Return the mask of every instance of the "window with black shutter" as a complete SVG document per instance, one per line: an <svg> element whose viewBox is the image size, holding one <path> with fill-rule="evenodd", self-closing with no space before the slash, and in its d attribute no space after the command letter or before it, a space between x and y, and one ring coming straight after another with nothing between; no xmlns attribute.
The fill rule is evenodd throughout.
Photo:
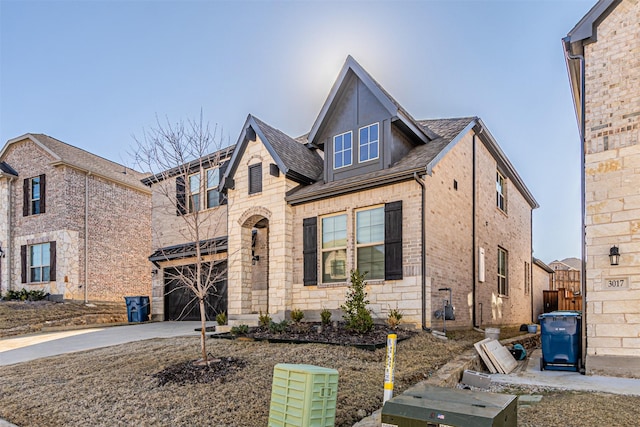
<svg viewBox="0 0 640 427"><path fill-rule="evenodd" d="M38 214L45 213L45 206L46 184L45 175L43 174L36 177L28 178L24 179L23 184L23 216L35 215Z"/></svg>
<svg viewBox="0 0 640 427"><path fill-rule="evenodd" d="M176 216L184 215L187 213L186 204L186 195L185 180L184 176L178 176L176 179Z"/></svg>
<svg viewBox="0 0 640 427"><path fill-rule="evenodd" d="M402 265L402 201L399 201L385 204L385 280L399 280L403 278Z"/></svg>
<svg viewBox="0 0 640 427"><path fill-rule="evenodd" d="M260 164L250 165L248 171L249 179L248 194L254 194L262 192L262 165Z"/></svg>
<svg viewBox="0 0 640 427"><path fill-rule="evenodd" d="M317 217L314 217L303 219L303 263L304 277L303 281L305 286L317 285L317 223Z"/></svg>

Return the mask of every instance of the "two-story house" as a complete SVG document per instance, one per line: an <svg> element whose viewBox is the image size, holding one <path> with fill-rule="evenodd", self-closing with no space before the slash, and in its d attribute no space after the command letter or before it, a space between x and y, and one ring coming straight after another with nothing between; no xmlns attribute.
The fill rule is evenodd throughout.
<svg viewBox="0 0 640 427"><path fill-rule="evenodd" d="M564 50L581 138L582 169L583 255L582 293L587 301L583 313L583 352L585 372L640 377L640 100L640 2L633 0L599 0L564 38Z"/></svg>
<svg viewBox="0 0 640 427"><path fill-rule="evenodd" d="M139 181L145 175L43 134L26 134L8 141L0 152L0 246L3 252L0 258L0 292L4 294L7 290L40 290L69 299L83 300L120 301L127 295L149 295L151 271L147 259L151 247L150 230L150 190Z"/></svg>
<svg viewBox="0 0 640 427"><path fill-rule="evenodd" d="M220 191L226 194L226 233L208 236L224 242L216 253L225 252L228 284L225 297L229 319L245 319L261 311L283 319L291 309L302 309L308 319L318 318L322 309L334 310L339 320L351 269L367 272L367 291L374 317L383 321L391 309L401 309L407 322L420 327L441 327L435 312L443 311L445 299L455 307L455 320L447 320L447 325L462 327L527 323L532 321L532 210L539 206L483 122L477 117L428 120L414 120L353 58L348 57L309 134L294 139L249 114L221 178ZM167 290L168 284L159 279L154 297ZM157 303L155 316L168 316ZM189 247L194 242L175 242Z"/></svg>

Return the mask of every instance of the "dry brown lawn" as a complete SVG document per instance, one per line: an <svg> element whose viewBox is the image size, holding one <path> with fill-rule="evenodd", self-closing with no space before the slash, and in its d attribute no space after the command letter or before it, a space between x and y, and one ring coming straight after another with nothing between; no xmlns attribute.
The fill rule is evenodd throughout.
<svg viewBox="0 0 640 427"><path fill-rule="evenodd" d="M180 338L151 340L48 358L0 368L0 417L21 426L103 426L126 425L157 426L219 426L258 427L267 425L273 368L276 363L305 363L337 369L339 374L336 426L349 426L382 406L385 350L381 349L374 352L347 347L316 344L276 344L208 339L208 351L217 357L232 357L247 361L244 368L211 384L161 385L153 375L172 365L198 358L199 342L197 337ZM516 394L538 393L544 396L539 404L518 410L519 426L637 426L640 418L640 398L596 393L581 393L553 390L509 388L505 392ZM424 332L398 344L395 389L396 394L431 375L444 364L468 348L482 336L472 331L460 332L449 333L452 339L444 342ZM519 333L514 330L502 330L501 338Z"/></svg>

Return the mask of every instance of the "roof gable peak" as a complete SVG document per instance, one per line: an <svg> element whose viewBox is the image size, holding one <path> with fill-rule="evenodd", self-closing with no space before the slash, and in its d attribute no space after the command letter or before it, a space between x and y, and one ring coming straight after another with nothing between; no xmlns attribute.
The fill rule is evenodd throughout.
<svg viewBox="0 0 640 427"><path fill-rule="evenodd" d="M437 135L431 133L418 124L394 98L350 55L348 55L343 66L326 99L308 135L308 142L315 143L315 139L336 102L342 90L346 85L351 74L355 75L367 88L387 111L393 120L400 120L420 139L424 142L437 138Z"/></svg>

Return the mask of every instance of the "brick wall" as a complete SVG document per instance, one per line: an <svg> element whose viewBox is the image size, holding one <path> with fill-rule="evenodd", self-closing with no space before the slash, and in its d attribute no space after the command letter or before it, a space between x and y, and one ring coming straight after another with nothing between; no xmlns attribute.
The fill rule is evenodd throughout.
<svg viewBox="0 0 640 427"><path fill-rule="evenodd" d="M640 193L640 101L640 3L636 0L624 0L597 26L597 42L585 45L586 156L585 160L587 273L587 351L586 368L589 373L601 372L626 375L640 368ZM609 250L612 245L618 246L621 254L620 266L610 266L608 256ZM624 285L611 288L610 283ZM627 371L621 370L621 366L627 366ZM609 282L620 279L625 282Z"/></svg>

